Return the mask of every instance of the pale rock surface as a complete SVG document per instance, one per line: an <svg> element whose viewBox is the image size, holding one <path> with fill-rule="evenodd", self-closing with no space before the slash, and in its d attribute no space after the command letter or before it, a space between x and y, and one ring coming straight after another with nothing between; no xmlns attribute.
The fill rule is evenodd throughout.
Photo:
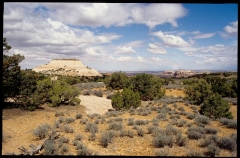
<svg viewBox="0 0 240 158"><path fill-rule="evenodd" d="M52 74L68 76L102 76L97 70L89 68L89 67L83 64L80 60L76 59L53 59L52 61L47 64L43 65L41 65L33 69L32 70L36 72L40 72L44 74Z"/></svg>

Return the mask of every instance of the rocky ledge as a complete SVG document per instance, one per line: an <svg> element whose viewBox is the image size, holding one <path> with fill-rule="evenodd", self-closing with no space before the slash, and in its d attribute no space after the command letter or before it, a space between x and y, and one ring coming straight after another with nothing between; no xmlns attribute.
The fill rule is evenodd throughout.
<svg viewBox="0 0 240 158"><path fill-rule="evenodd" d="M40 72L44 74L51 74L69 76L102 76L97 70L90 68L82 63L79 59L53 59L52 61L47 64L43 65L41 65L33 69L32 70L36 72Z"/></svg>

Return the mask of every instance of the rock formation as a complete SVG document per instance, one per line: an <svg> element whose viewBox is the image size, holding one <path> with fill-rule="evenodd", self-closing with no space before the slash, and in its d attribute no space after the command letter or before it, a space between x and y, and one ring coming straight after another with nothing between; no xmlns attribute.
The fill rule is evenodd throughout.
<svg viewBox="0 0 240 158"><path fill-rule="evenodd" d="M206 71L196 72L192 70L187 70L181 69L176 71L172 70L167 70L164 72L160 74L160 76L165 77L186 77L198 74L209 74L210 72L211 71Z"/></svg>
<svg viewBox="0 0 240 158"><path fill-rule="evenodd" d="M189 76L197 74L193 71L191 70L185 70L181 69L177 71L174 73L174 76Z"/></svg>
<svg viewBox="0 0 240 158"><path fill-rule="evenodd" d="M83 64L80 60L76 59L53 59L52 61L47 64L43 65L41 65L33 69L32 70L36 72L40 72L44 74L51 74L69 76L102 76L97 70L89 68L89 67Z"/></svg>

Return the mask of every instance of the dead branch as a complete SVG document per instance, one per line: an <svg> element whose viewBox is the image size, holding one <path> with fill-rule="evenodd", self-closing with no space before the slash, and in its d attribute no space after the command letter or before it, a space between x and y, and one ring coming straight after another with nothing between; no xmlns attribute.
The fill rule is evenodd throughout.
<svg viewBox="0 0 240 158"><path fill-rule="evenodd" d="M24 155L30 155L30 156L38 154L44 147L45 144L47 140L54 139L58 139L60 134L60 133L61 132L57 131L54 130L49 136L49 137L44 140L43 143L37 146L36 146L32 144L29 145L30 149L28 150L24 147L22 146L18 148L21 152L23 156Z"/></svg>

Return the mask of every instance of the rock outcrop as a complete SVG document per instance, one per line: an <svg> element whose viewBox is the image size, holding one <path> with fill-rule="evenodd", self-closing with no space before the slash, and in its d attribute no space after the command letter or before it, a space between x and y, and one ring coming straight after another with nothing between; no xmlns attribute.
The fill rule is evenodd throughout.
<svg viewBox="0 0 240 158"><path fill-rule="evenodd" d="M176 71L172 70L167 70L164 72L160 74L160 76L165 77L186 77L198 74L208 74L211 72L209 71L204 71L196 72L192 70L187 70L181 69Z"/></svg>
<svg viewBox="0 0 240 158"><path fill-rule="evenodd" d="M175 71L174 76L189 76L194 75L197 73L191 70L185 70L181 69L177 71Z"/></svg>
<svg viewBox="0 0 240 158"><path fill-rule="evenodd" d="M89 68L89 67L83 64L80 60L76 59L53 59L52 61L47 64L43 65L41 65L33 69L32 70L36 72L40 72L44 74L51 74L69 76L102 76L97 70Z"/></svg>

